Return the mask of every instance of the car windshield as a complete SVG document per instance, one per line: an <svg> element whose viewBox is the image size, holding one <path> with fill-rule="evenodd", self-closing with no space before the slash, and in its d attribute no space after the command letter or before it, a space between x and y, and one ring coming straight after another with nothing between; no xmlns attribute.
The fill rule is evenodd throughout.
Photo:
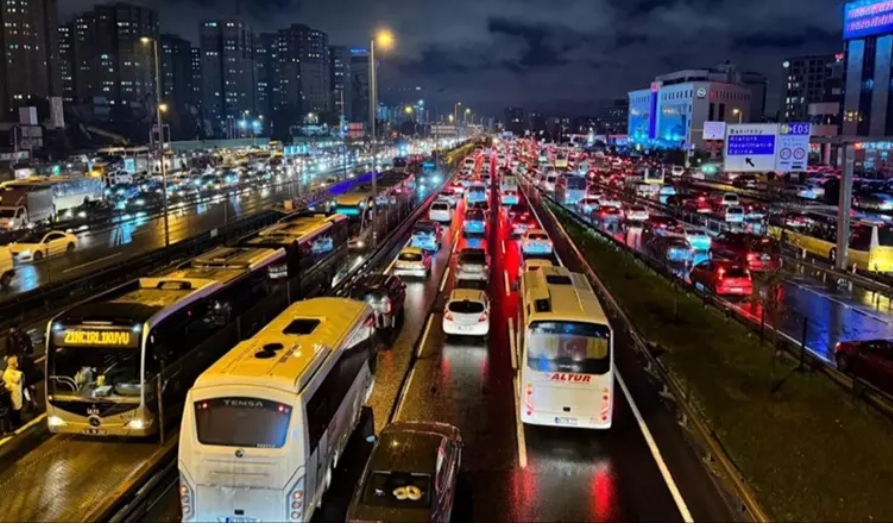
<svg viewBox="0 0 893 527"><path fill-rule="evenodd" d="M448 203L442 202L436 202L432 204L432 209L435 210L449 210L450 207Z"/></svg>
<svg viewBox="0 0 893 527"><path fill-rule="evenodd" d="M18 243L40 243L43 239L45 235L44 233L30 233L22 237L17 240Z"/></svg>
<svg viewBox="0 0 893 527"><path fill-rule="evenodd" d="M465 220L479 221L483 221L485 218L485 213L483 210L474 208L476 209L470 209L466 211L465 216Z"/></svg>
<svg viewBox="0 0 893 527"><path fill-rule="evenodd" d="M729 267L721 268L723 271L723 277L730 278L746 278L748 275L747 271L744 268L735 266L737 267Z"/></svg>
<svg viewBox="0 0 893 527"><path fill-rule="evenodd" d="M423 255L419 253L411 252L404 252L400 254L399 259L403 261L414 262L418 262L423 260Z"/></svg>
<svg viewBox="0 0 893 527"><path fill-rule="evenodd" d="M386 508L417 509L429 508L431 501L431 475L415 473L376 471L370 474L366 483L361 500L364 505Z"/></svg>
<svg viewBox="0 0 893 527"><path fill-rule="evenodd" d="M550 238L544 233L531 233L527 236L529 240L540 241L546 241Z"/></svg>
<svg viewBox="0 0 893 527"><path fill-rule="evenodd" d="M484 312L484 304L475 300L453 300L448 307L448 311L460 314L478 314Z"/></svg>
<svg viewBox="0 0 893 527"><path fill-rule="evenodd" d="M486 254L481 250L472 249L463 251L459 256L459 262L465 264L484 264L486 261Z"/></svg>
<svg viewBox="0 0 893 527"><path fill-rule="evenodd" d="M16 209L0 209L0 217L5 218L14 218L16 214Z"/></svg>

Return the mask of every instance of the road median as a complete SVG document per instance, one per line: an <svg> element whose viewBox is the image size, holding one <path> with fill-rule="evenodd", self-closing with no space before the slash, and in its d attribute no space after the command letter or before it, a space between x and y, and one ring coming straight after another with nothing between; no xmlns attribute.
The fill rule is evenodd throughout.
<svg viewBox="0 0 893 527"><path fill-rule="evenodd" d="M701 300L680 290L629 255L579 223L558 207L552 209L599 277L636 325L637 332L658 346L659 358L687 395L774 521L849 522L893 520L893 502L890 491L893 480L893 453L888 447L893 436L893 426L872 408L842 394L833 381L819 373L799 372L797 363L775 353L770 345L763 345L748 330L714 309L706 308Z"/></svg>

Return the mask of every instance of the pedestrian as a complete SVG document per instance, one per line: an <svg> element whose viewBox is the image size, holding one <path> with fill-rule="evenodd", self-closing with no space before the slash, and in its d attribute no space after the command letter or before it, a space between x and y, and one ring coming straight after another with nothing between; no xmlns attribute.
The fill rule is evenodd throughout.
<svg viewBox="0 0 893 527"><path fill-rule="evenodd" d="M14 431L11 421L12 402L9 392L6 388L4 383L0 381L0 437Z"/></svg>
<svg viewBox="0 0 893 527"><path fill-rule="evenodd" d="M7 357L7 367L3 374L2 379L6 389L10 395L11 403L10 418L13 429L18 429L22 423L22 418L21 414L23 406L23 375L19 368L19 361L17 356L13 355Z"/></svg>

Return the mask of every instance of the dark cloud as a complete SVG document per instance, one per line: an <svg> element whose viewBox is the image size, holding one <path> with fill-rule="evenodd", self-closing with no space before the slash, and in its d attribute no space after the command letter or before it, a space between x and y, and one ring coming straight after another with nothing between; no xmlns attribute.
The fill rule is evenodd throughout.
<svg viewBox="0 0 893 527"><path fill-rule="evenodd" d="M624 96L628 90L645 87L655 75L681 68L706 66L729 60L745 69L760 71L770 76L770 101L776 94L781 61L788 56L839 51L842 10L840 0L586 0L426 0L194 0L130 0L159 10L164 31L176 32L196 42L199 20L235 16L249 19L258 31L268 31L301 22L329 33L331 43L365 47L376 28L387 27L396 32L397 47L382 56L381 83L393 85L392 93L403 93L399 88L417 87L444 108L459 100L486 113L498 114L505 105L522 105L547 110L574 107L586 112L601 101ZM98 0L60 0L64 17L88 8Z"/></svg>

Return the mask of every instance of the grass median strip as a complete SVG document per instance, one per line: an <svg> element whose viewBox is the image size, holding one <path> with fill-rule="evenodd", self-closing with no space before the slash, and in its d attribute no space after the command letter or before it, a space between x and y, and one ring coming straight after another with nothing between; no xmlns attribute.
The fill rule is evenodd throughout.
<svg viewBox="0 0 893 527"><path fill-rule="evenodd" d="M670 283L641 265L635 259L571 219L564 211L552 208L599 277L628 314L642 336L668 350L661 358L688 394L754 491L762 505L775 521L836 522L893 521L893 425L870 408L854 401L849 395L820 373L798 373L794 361L774 357L770 346L763 346L748 330L714 310L705 308L698 298L675 291Z"/></svg>

